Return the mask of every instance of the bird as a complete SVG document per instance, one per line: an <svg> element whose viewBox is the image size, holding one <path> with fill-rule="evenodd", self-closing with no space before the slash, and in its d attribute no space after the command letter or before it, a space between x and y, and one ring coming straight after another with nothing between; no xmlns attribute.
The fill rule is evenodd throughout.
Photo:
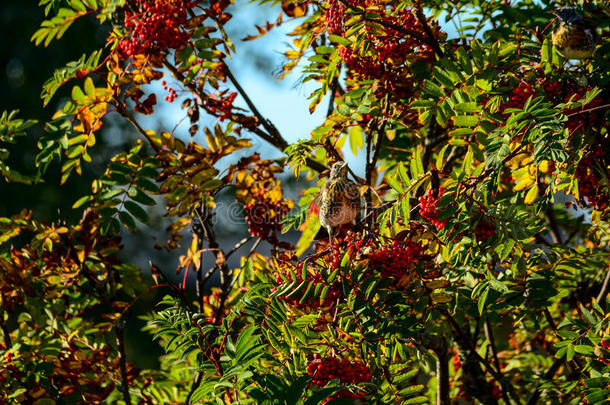
<svg viewBox="0 0 610 405"><path fill-rule="evenodd" d="M319 204L319 217L321 225L328 231L329 240L332 244L333 228L354 221L360 211L361 205L360 195L358 186L352 181L347 178L348 168L346 162L337 162L332 165L329 177L322 189Z"/></svg>
<svg viewBox="0 0 610 405"><path fill-rule="evenodd" d="M592 56L595 50L597 38L594 28L572 7L565 6L552 11L557 17L558 21L555 25L552 35L552 42L559 54L568 59L586 59Z"/></svg>

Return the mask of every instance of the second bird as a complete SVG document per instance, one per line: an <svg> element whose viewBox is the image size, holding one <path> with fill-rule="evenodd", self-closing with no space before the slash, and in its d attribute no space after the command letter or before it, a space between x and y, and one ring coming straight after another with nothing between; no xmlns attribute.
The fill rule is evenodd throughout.
<svg viewBox="0 0 610 405"><path fill-rule="evenodd" d="M552 12L559 18L552 34L552 43L557 49L558 53L568 59L586 59L592 56L594 52L597 40L594 28L582 18L580 14L572 7L562 7Z"/></svg>

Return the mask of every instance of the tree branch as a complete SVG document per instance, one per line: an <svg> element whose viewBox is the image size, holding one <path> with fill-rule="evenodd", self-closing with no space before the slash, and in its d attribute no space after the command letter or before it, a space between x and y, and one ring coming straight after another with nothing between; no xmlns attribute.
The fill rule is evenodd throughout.
<svg viewBox="0 0 610 405"><path fill-rule="evenodd" d="M419 336L419 343L425 348L433 351L437 357L436 366L436 372L438 381L437 390L437 394L436 405L450 405L451 401L449 395L450 388L449 381L449 368L448 364L449 360L448 349L448 344L445 338L441 336L434 335L427 333L421 333Z"/></svg>
<svg viewBox="0 0 610 405"><path fill-rule="evenodd" d="M288 145L287 141L283 138L275 126L271 122L271 121L263 117L250 98L232 73L228 66L224 63L224 72L242 97L252 112L257 118L261 124L276 142L274 145L283 151Z"/></svg>

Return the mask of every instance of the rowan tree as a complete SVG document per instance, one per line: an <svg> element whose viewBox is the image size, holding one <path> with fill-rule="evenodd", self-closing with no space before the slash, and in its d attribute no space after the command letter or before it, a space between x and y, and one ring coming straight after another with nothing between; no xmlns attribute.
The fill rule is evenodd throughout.
<svg viewBox="0 0 610 405"><path fill-rule="evenodd" d="M51 164L61 163L61 183L82 173L98 136L110 120L127 120L141 136L129 149L114 156L86 196L73 196L74 209L82 210L82 220L42 223L28 210L0 219L0 364L1 402L10 404L101 403L251 403L278 404L359 403L435 404L608 403L610 399L610 333L609 170L610 7L606 2L568 1L591 25L598 38L596 53L580 61L566 60L550 38L557 22L551 1L313 0L258 1L280 14L273 22L258 23L247 38L230 38L225 29L234 7L228 0L40 0L47 18L31 38L36 45L49 46L81 19L95 19L107 32L106 46L58 68L42 89L42 104L48 104L59 88L71 87L71 97L47 122L38 123L7 112L0 117L0 170L5 181L35 183ZM255 48L257 38L288 21L296 21L277 76L314 83L309 111L323 108L328 114L307 139L292 143L257 108L257 96L245 92L229 61L238 39ZM319 193L334 162L345 160L347 143L354 156L348 167L364 166L362 177L349 173L360 189L363 209L354 224L346 224L325 238L318 217ZM167 255L179 256L179 268L138 268L120 255L124 232L146 232L149 206L161 210L172 221L163 248ZM125 328L133 319L134 304L157 290L167 294L148 309L146 332L164 349L157 368L138 369L125 351ZM218 243L217 196L226 189L241 206L251 236L231 247ZM43 126L46 134L38 140L36 175L24 175L10 168L7 159L33 125ZM177 122L166 122L167 131L153 131L141 124L143 115L159 114L160 104L180 102L192 140L173 134ZM283 193L287 166L291 175L310 182L294 202ZM282 158L270 160L248 149L254 139L282 151ZM226 261L247 244L250 249L236 269ZM285 232L297 230L299 241L293 245ZM215 256L213 264L202 259L207 251ZM182 280L177 284L170 275L175 269ZM209 284L219 274L219 285Z"/></svg>

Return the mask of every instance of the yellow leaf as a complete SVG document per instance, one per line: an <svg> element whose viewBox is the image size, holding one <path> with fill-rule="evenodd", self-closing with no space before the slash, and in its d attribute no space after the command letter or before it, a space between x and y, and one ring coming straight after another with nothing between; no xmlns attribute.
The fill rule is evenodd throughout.
<svg viewBox="0 0 610 405"><path fill-rule="evenodd" d="M539 170L544 173L550 174L551 173L555 170L555 165L554 161L544 160L540 163L539 168Z"/></svg>
<svg viewBox="0 0 610 405"><path fill-rule="evenodd" d="M514 187L514 191L519 191L527 189L535 183L535 179L531 178L525 178L527 179L521 181Z"/></svg>
<svg viewBox="0 0 610 405"><path fill-rule="evenodd" d="M79 250L77 253L77 257L80 262L83 263L85 259L85 250L83 249L84 250Z"/></svg>
<svg viewBox="0 0 610 405"><path fill-rule="evenodd" d="M539 192L539 188L537 184L526 193L525 200L524 199L525 204L529 205L533 203L535 201L538 196Z"/></svg>

